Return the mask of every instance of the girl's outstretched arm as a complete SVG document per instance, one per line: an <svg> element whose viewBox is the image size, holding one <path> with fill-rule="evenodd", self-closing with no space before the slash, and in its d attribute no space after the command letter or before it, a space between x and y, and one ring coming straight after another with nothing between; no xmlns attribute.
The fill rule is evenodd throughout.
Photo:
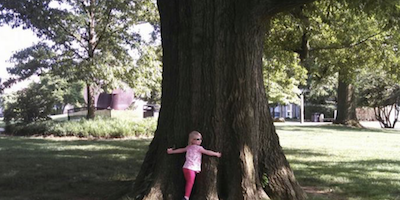
<svg viewBox="0 0 400 200"><path fill-rule="evenodd" d="M187 148L186 147L184 148L180 148L176 149L168 148L167 151L168 154L174 154L187 152L186 151Z"/></svg>
<svg viewBox="0 0 400 200"><path fill-rule="evenodd" d="M210 156L221 157L221 153L219 152L215 152L210 150L202 149L201 148L201 153L205 154Z"/></svg>

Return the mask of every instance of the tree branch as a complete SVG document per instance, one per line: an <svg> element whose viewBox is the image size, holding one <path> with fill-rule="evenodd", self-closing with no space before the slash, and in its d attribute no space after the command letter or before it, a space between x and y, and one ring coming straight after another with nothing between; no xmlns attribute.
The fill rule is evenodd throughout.
<svg viewBox="0 0 400 200"><path fill-rule="evenodd" d="M263 0L265 1L261 1L263 5L264 6L260 6L263 11L266 15L265 17L269 17L274 15L280 12L286 11L298 6L313 2L316 0L272 0Z"/></svg>
<svg viewBox="0 0 400 200"><path fill-rule="evenodd" d="M316 48L310 48L309 52L310 51L327 50L336 50L352 48L356 46L360 45L370 40L370 39L375 37L383 33L383 31L380 32L372 35L371 35L355 43L339 46L331 46ZM297 51L299 50L295 50L295 52Z"/></svg>
<svg viewBox="0 0 400 200"><path fill-rule="evenodd" d="M85 6L84 0L81 0L80 2L82 6L83 11L87 14L88 14L88 10L86 8L86 4Z"/></svg>
<svg viewBox="0 0 400 200"><path fill-rule="evenodd" d="M84 40L83 38L83 42L81 38L83 37L80 35L76 35L72 32L70 32L65 26L64 27L62 23L57 21L56 23L62 28L62 31L63 29L65 33L75 39L83 46L85 46L84 44Z"/></svg>
<svg viewBox="0 0 400 200"><path fill-rule="evenodd" d="M107 18L106 23L103 24L103 28L101 32L99 33L99 37L94 47L95 50L99 44L102 40L107 28L107 27L110 23L112 8L109 8L108 12L107 13Z"/></svg>

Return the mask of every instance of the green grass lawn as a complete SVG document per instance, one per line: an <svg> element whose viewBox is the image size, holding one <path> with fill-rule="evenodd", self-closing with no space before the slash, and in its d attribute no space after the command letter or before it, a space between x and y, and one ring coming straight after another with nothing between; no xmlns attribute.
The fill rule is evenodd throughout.
<svg viewBox="0 0 400 200"><path fill-rule="evenodd" d="M16 200L35 199L58 200L70 199L77 200L113 200L117 199L128 191L138 171L150 140L59 140L38 138L2 136L0 140L0 200ZM354 129L337 126L308 127L304 126L284 126L278 125L277 130L282 146L299 182L309 194L310 199L319 200L400 200L400 133L393 131L387 131L360 129Z"/></svg>
<svg viewBox="0 0 400 200"><path fill-rule="evenodd" d="M35 199L56 200L113 200L117 199L127 192L131 186L134 178L139 170L139 168L150 140L61 140L55 140L18 137L0 137L0 200L31 200Z"/></svg>
<svg viewBox="0 0 400 200"><path fill-rule="evenodd" d="M331 126L314 127L288 126L277 126L277 131L280 138L281 144L300 184L305 187L306 191L310 192L309 199L337 199L360 200L400 200L400 131L386 131L374 129L354 129L338 126Z"/></svg>

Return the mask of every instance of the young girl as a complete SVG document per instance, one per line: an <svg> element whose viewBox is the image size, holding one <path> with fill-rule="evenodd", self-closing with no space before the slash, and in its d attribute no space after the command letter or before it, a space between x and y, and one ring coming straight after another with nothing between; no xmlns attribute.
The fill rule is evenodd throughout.
<svg viewBox="0 0 400 200"><path fill-rule="evenodd" d="M221 153L205 149L200 145L202 141L202 135L196 131L192 131L189 135L188 146L184 148L174 149L170 148L166 150L168 154L173 154L186 152L186 160L183 167L183 171L186 182L185 191L185 195L183 200L187 200L189 199L194 182L196 173L200 173L201 169L201 160L202 154L205 154L211 156L221 157Z"/></svg>

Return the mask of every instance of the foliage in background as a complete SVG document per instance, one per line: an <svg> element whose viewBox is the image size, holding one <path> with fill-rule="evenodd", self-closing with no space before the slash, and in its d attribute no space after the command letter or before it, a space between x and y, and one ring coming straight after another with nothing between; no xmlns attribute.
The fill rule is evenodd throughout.
<svg viewBox="0 0 400 200"><path fill-rule="evenodd" d="M31 136L33 135L38 136L50 136L48 135L61 136L92 137L101 138L111 138L134 137L140 137L138 136L148 137L153 136L156 128L157 119L153 118L148 118L138 121L127 120L108 118L110 119L99 118L95 118L95 120L88 120L84 119L77 121L67 121L63 122L47 121L34 122L26 124L24 123L7 124L5 131L5 133L10 135Z"/></svg>
<svg viewBox="0 0 400 200"><path fill-rule="evenodd" d="M295 87L299 86L307 90L306 102L314 104L328 104L337 99L338 71L347 76L342 76L347 83L354 83L359 68L375 67L380 61L395 63L398 57L388 53L387 43L391 42L397 44L398 38L393 37L393 32L396 28L394 16L391 22L384 18L385 14L380 10L384 7L390 8L391 12L395 12L391 1L381 5L375 2L366 2L330 1L318 1L298 7L288 12L279 14L272 19L270 26L270 31L265 44L267 67L272 72L277 69L283 72L283 66L289 66L294 71L278 74L270 73L271 100L282 103L274 99L283 99L287 91L285 87L291 84ZM279 86L280 94L275 96L273 88L277 82ZM397 65L381 69L395 71ZM360 6L369 8L360 10ZM290 81L293 77L297 82ZM301 73L294 73L296 70ZM302 86L306 80L306 84Z"/></svg>
<svg viewBox="0 0 400 200"><path fill-rule="evenodd" d="M38 36L48 40L33 46L15 54L12 59L16 66L9 69L10 73L18 76L17 80L26 78L34 73L42 74L43 69L47 69L66 78L84 80L88 83L95 83L99 84L114 83L113 79L120 79L128 68L132 67L132 50L139 47L142 42L141 35L133 28L144 23L149 23L158 28L158 16L153 1L142 1L127 3L121 0L105 1L80 1L76 0L70 1L55 0L39 1L7 0L2 2L0 19L5 23L15 26L25 26L33 30ZM32 12L36 10L41 12Z"/></svg>
<svg viewBox="0 0 400 200"><path fill-rule="evenodd" d="M350 119L357 123L356 114L352 115L355 110L356 98L352 95L356 93L352 89L362 69L373 69L378 68L393 77L398 77L399 71L399 46L400 8L397 1L388 0L383 2L373 1L353 1L341 0L337 1L330 0L326 1L318 1L297 7L290 11L278 14L271 20L270 29L265 45L266 52L264 57L273 59L266 59L267 66L270 71L267 77L267 91L270 101L282 104L286 104L291 101L283 101L279 99L288 99L288 93L287 86L299 87L305 89L306 115L308 119L313 112L323 113L327 116L333 116L332 111L337 103L338 117L338 123L345 123ZM382 119L384 127L392 126L393 123L388 124L386 119L389 112L382 108L376 107L377 118ZM305 70L306 74L305 78L283 70L285 66L289 66L293 69L297 69L297 65ZM399 111L395 104L392 104L396 117ZM293 53L297 60L290 58ZM303 86L300 81L307 82ZM272 73L276 71L285 73ZM376 92L378 99L380 93ZM370 84L368 81L363 84ZM293 78L298 82L293 82Z"/></svg>
<svg viewBox="0 0 400 200"><path fill-rule="evenodd" d="M264 53L263 66L264 82L268 98L269 104L274 105L280 104L282 105L286 105L290 103L294 103L299 104L300 99L298 95L300 94L299 86L306 83L307 70L300 65L300 59L298 54L286 50L287 45L292 42L291 38L295 36L286 33L292 33L294 27L291 24L290 18L285 15L279 15L270 21L270 29L267 35L264 45Z"/></svg>
<svg viewBox="0 0 400 200"><path fill-rule="evenodd" d="M45 98L51 94L40 93L35 87L31 87L18 91L14 95L9 95L5 98L4 119L7 122L14 120L18 121L19 120L26 122L26 123L39 120L44 120L52 111L55 103L54 98Z"/></svg>
<svg viewBox="0 0 400 200"><path fill-rule="evenodd" d="M161 104L161 92L162 70L162 63L161 59L162 57L162 53L160 44L155 44L150 44L142 47L143 54L138 60L135 67L131 68L124 77L124 81L129 84L130 87L134 88L135 96L146 101L150 103L154 103Z"/></svg>
<svg viewBox="0 0 400 200"><path fill-rule="evenodd" d="M67 80L60 77L47 75L40 78L40 82L39 83L41 92L46 91L50 92L52 97L56 99L54 107L54 112L51 114L62 114L65 108L68 104L76 107L80 107L85 104L83 96L84 83L81 81L67 82Z"/></svg>
<svg viewBox="0 0 400 200"><path fill-rule="evenodd" d="M4 120L9 121L13 120L18 121L30 122L40 120L45 120L51 114L60 114L67 104L78 106L84 103L82 92L84 85L81 81L69 83L66 80L56 76L50 76L46 75L41 78L39 83L32 83L26 88L17 92L3 96L4 103Z"/></svg>
<svg viewBox="0 0 400 200"><path fill-rule="evenodd" d="M396 81L397 76L392 76L383 71L374 70L372 71L364 71L359 78L358 83L359 105L374 108L375 114L376 119L381 123L382 127L387 128L394 128L397 122L400 111L400 82Z"/></svg>
<svg viewBox="0 0 400 200"><path fill-rule="evenodd" d="M321 79L313 81L311 81L310 86L311 90L310 90L306 93L307 101L313 104L325 104L329 105L332 104L336 104L337 100L337 93L338 77L338 73L336 73L330 76L322 77L321 78Z"/></svg>
<svg viewBox="0 0 400 200"><path fill-rule="evenodd" d="M304 109L305 111L304 110L305 119L311 119L312 121L312 116L314 113L323 114L324 114L324 118L326 121L328 117L332 122L332 120L334 117L334 112L337 108L336 105L332 104L307 104Z"/></svg>
<svg viewBox="0 0 400 200"><path fill-rule="evenodd" d="M123 0L102 1L76 0L69 1L57 0L34 1L14 0L5 0L0 3L0 23L6 23L13 26L24 26L31 29L40 37L50 42L40 43L21 52L23 56L14 56L15 68L29 69L27 74L26 70L8 69L17 77L7 81L7 85L26 78L33 74L41 74L44 70L63 77L69 80L84 80L87 86L88 102L88 118L94 117L94 87L103 86L110 88L115 88L122 85L122 81L125 75L129 73L134 66L133 58L135 49L139 47L142 41L141 36L133 29L140 24L151 23L158 30L158 17L155 2L150 0L143 1L127 2Z"/></svg>

